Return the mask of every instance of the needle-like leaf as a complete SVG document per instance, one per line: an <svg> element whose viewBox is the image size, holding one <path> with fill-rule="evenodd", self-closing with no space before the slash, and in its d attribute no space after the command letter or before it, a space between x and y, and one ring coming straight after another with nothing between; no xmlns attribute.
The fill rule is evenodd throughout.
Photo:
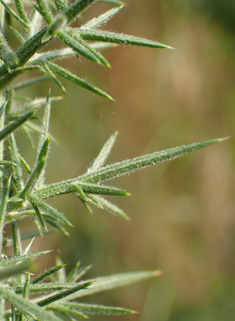
<svg viewBox="0 0 235 321"><path fill-rule="evenodd" d="M51 206L46 203L42 201L34 195L30 194L31 195L27 195L27 199L32 203L50 214L53 219L58 222L59 222L72 226L72 224L60 213Z"/></svg>
<svg viewBox="0 0 235 321"><path fill-rule="evenodd" d="M49 145L49 141L47 137L49 136L49 126L51 109L51 105L50 90L49 92L46 99L46 103L44 108L44 112L42 122L41 134L39 140L38 148L37 153L38 158L44 145L46 141L48 146L47 149L46 154L47 156ZM44 153L45 155L45 152Z"/></svg>
<svg viewBox="0 0 235 321"><path fill-rule="evenodd" d="M25 40L21 33L16 29L11 26L9 26L10 29L14 34L21 44L25 41Z"/></svg>
<svg viewBox="0 0 235 321"><path fill-rule="evenodd" d="M14 0L17 10L21 19L28 25L29 21L28 17L27 16L26 11L24 9L23 2L20 0Z"/></svg>
<svg viewBox="0 0 235 321"><path fill-rule="evenodd" d="M89 200L95 205L102 209L104 209L110 212L111 213L126 219L129 220L129 218L127 214L124 211L114 204L113 204L107 200L103 198L98 195L89 195Z"/></svg>
<svg viewBox="0 0 235 321"><path fill-rule="evenodd" d="M31 202L31 204L37 216L39 221L44 229L47 230L45 223L43 219L43 216L42 216L38 207L39 206L37 206ZM39 231L41 235L41 231L39 229Z"/></svg>
<svg viewBox="0 0 235 321"><path fill-rule="evenodd" d="M0 200L0 253L2 252L3 238L3 233L4 223L6 215L6 210L7 202L9 195L10 186L11 182L11 177L10 177L7 182L3 192L2 196Z"/></svg>
<svg viewBox="0 0 235 321"><path fill-rule="evenodd" d="M6 279L22 273L30 268L31 262L30 260L27 261L27 260L22 263L14 265L9 267L9 266L5 268L0 268L0 280Z"/></svg>
<svg viewBox="0 0 235 321"><path fill-rule="evenodd" d="M48 231L42 231L42 234L41 234L37 231L35 230L31 232L23 233L22 232L20 238L21 240L22 241L27 240L36 237L49 234L55 231L53 230L55 229L48 229ZM3 245L6 246L10 246L14 243L13 242L11 237L6 237L4 240Z"/></svg>
<svg viewBox="0 0 235 321"><path fill-rule="evenodd" d="M53 219L51 218L46 217L46 221L56 230L57 230L66 236L69 236L69 233L64 226L59 223Z"/></svg>
<svg viewBox="0 0 235 321"><path fill-rule="evenodd" d="M79 194L86 202L86 195L83 194L98 194L102 195L123 196L129 196L130 194L124 190L114 187L96 184L83 183L79 184L79 179L73 179L71 180L63 181L58 183L52 184L37 190L35 190L33 194L37 196L38 198L43 199L49 198L54 196L56 195L60 195L68 193L72 193Z"/></svg>
<svg viewBox="0 0 235 321"><path fill-rule="evenodd" d="M46 298L38 302L37 304L42 307L51 304L51 303L59 300L64 299L72 294L76 292L77 293L83 290L84 289L88 288L93 283L90 281L86 282L83 282L69 289L56 294Z"/></svg>
<svg viewBox="0 0 235 321"><path fill-rule="evenodd" d="M104 186L100 185L93 185L90 183L99 183L123 175L154 164L162 162L167 161L180 157L189 153L211 145L221 141L224 139L213 139L215 140L206 141L189 145L174 148L138 157L128 160L110 165L97 170L93 172L89 172L77 178L68 180L63 182L52 184L42 189L35 191L35 195L40 198L48 198L60 194L77 192L74 190L74 186L79 186L84 193L95 194L118 195L129 195L124 193L120 189L120 192L114 188ZM106 208L111 210L112 205L106 202ZM120 211L114 207L112 212ZM124 212L122 216L125 216Z"/></svg>
<svg viewBox="0 0 235 321"><path fill-rule="evenodd" d="M103 91L98 88L94 86L93 86L86 81L80 78L63 68L55 64L48 61L47 63L52 71L78 85L95 93L106 98L113 100L113 98Z"/></svg>
<svg viewBox="0 0 235 321"><path fill-rule="evenodd" d="M23 298L28 299L29 297L29 293L30 277L30 273L27 273L25 282L23 292L22 294ZM19 321L24 321L24 316L23 312L20 312L19 317Z"/></svg>
<svg viewBox="0 0 235 321"><path fill-rule="evenodd" d="M28 39L29 39L35 35L41 29L42 23L42 15L34 8L32 11L30 18L30 28L28 32ZM46 27L45 30L46 32Z"/></svg>
<svg viewBox="0 0 235 321"><path fill-rule="evenodd" d="M38 158L39 159L40 154L44 144L45 144L46 140L48 142L48 146L46 154L44 152L45 156L45 165L42 170L40 174L39 178L37 182L37 188L42 187L44 184L45 168L47 159L47 155L49 150L49 146L50 138L49 139L47 138L49 135L49 126L50 118L51 108L50 91L49 91L44 109L44 113L43 115L41 132L39 140L38 148L37 152Z"/></svg>
<svg viewBox="0 0 235 321"><path fill-rule="evenodd" d="M67 282L70 282L68 281L71 277L71 282L78 282L82 277L83 276L91 269L92 265L85 266L83 267L79 267L79 266L78 262L75 266L75 270L68 276Z"/></svg>
<svg viewBox="0 0 235 321"><path fill-rule="evenodd" d="M19 226L17 221L13 221L11 225L12 229L13 248L14 252L14 256L17 257L22 256L22 245L20 239L20 231Z"/></svg>
<svg viewBox="0 0 235 321"><path fill-rule="evenodd" d="M81 291L69 296L62 301L64 301L71 300L88 295L89 295L103 291L108 290L130 284L156 277L161 275L161 271L157 270L158 271L151 271L131 272L125 273L108 276L104 277L100 277L96 279L92 279L88 280L88 281L92 282L89 288L87 289L81 290Z"/></svg>
<svg viewBox="0 0 235 321"><path fill-rule="evenodd" d="M37 110L32 110L34 111L31 111L18 118L18 119L11 123L2 130L0 132L0 141L1 141L8 136L19 127L24 123L30 118L33 116L36 111Z"/></svg>
<svg viewBox="0 0 235 321"><path fill-rule="evenodd" d="M45 167L47 155L49 150L50 138L47 138L44 142L40 150L35 167L30 176L24 188L20 194L21 199L25 199L28 194L33 190L36 185L39 178L41 174L44 167Z"/></svg>
<svg viewBox="0 0 235 321"><path fill-rule="evenodd" d="M56 266L63 265L63 267L57 271L56 275L57 277L57 281L61 283L66 283L66 270L64 264L64 263L59 255L58 257L57 255L56 260Z"/></svg>
<svg viewBox="0 0 235 321"><path fill-rule="evenodd" d="M6 223L10 223L15 221L16 220L20 220L26 217L29 217L33 219L37 216L34 210L30 210L16 211L8 213L7 217L6 218ZM48 223L55 229L67 236L70 234L68 232L59 222L55 220L55 215L54 213L52 214L45 210L44 212L40 211L41 214L47 223ZM45 231L41 231L40 230L39 235L43 235L47 233ZM47 204L43 202L42 206L43 206L48 209L48 204ZM25 235L34 236L33 232ZM38 231L35 231L35 236L38 236ZM56 210L52 208L51 211L53 210L56 211ZM60 212L59 215L63 215ZM52 230L50 230L51 234ZM11 240L10 243L11 245Z"/></svg>
<svg viewBox="0 0 235 321"><path fill-rule="evenodd" d="M61 31L57 32L57 37L62 41L68 46L72 48L76 53L83 56L89 60L93 61L91 62L99 63L99 59L86 47L79 42L78 39L76 39L70 35L64 30L59 30Z"/></svg>
<svg viewBox="0 0 235 321"><path fill-rule="evenodd" d="M123 8L123 6L119 6L121 7L113 8L112 9L107 11L103 14L96 18L94 18L86 23L80 28L83 29L87 29L98 28L102 25L106 23L115 15Z"/></svg>
<svg viewBox="0 0 235 321"><path fill-rule="evenodd" d="M36 251L38 252L29 253L31 254L17 256L10 258L2 259L0 262L0 266L2 266L2 267L11 265L15 263L27 261L27 260L38 257L45 254L49 253L51 251Z"/></svg>
<svg viewBox="0 0 235 321"><path fill-rule="evenodd" d="M45 61L42 61L43 66L46 73L56 84L57 86L65 92L66 92L66 89L65 88L55 75L51 70L48 65Z"/></svg>
<svg viewBox="0 0 235 321"><path fill-rule="evenodd" d="M75 43L76 44L74 45L79 44L78 50L82 48L82 52L77 51L76 48L73 49L78 52L77 53L82 55L94 62L100 63L106 67L110 67L110 65L106 58L98 52L85 41L81 38L79 34L75 32L74 34L73 29L74 28L67 28L66 31L67 35L71 35L70 39L74 39ZM68 42L67 45L69 45Z"/></svg>
<svg viewBox="0 0 235 321"><path fill-rule="evenodd" d="M99 154L94 160L92 164L88 170L88 174L89 173L93 172L101 168L105 163L112 149L112 148L116 141L118 132L115 132L108 140L104 145Z"/></svg>
<svg viewBox="0 0 235 321"><path fill-rule="evenodd" d="M76 55L74 51L70 48L62 48L64 49L59 49L51 51L44 52L42 53L36 54L29 60L30 64L34 64L41 63L41 61L45 61L57 59L61 59L71 57L75 57Z"/></svg>
<svg viewBox="0 0 235 321"><path fill-rule="evenodd" d="M180 157L192 152L219 142L223 141L225 139L212 139L214 140L205 141L189 145L185 145L169 149L138 157L128 160L109 165L95 172L85 174L78 179L83 182L96 183L102 182L117 177L127 174L145 167L166 161L172 160L176 158ZM75 179L71 181L75 181Z"/></svg>
<svg viewBox="0 0 235 321"><path fill-rule="evenodd" d="M63 290L70 290L75 291L72 289L77 288L82 289L86 287L87 287L88 282L80 282L79 285L76 283L59 282L55 281L57 282L48 282L33 284L31 283L29 289L30 287L30 293L43 293L56 291ZM22 293L24 288L22 285L18 285L18 283L15 288L15 292L18 293ZM91 282L88 283L91 284Z"/></svg>
<svg viewBox="0 0 235 321"><path fill-rule="evenodd" d="M46 75L44 76L43 76L35 78L21 82L13 86L12 85L12 89L16 91L17 90L33 85L37 84L45 80L49 79L49 77L50 76Z"/></svg>
<svg viewBox="0 0 235 321"><path fill-rule="evenodd" d="M74 303L60 303L60 306L66 307L68 309L73 311L77 311L81 313L83 313L87 315L121 315L132 314L136 313L136 312L132 310L119 307L104 306L100 305L91 304L87 304L72 302ZM53 303L46 308L51 310L52 306L54 308L57 304Z"/></svg>
<svg viewBox="0 0 235 321"><path fill-rule="evenodd" d="M16 163L9 161L2 160L1 162L0 160L0 165L7 165L12 166L16 166Z"/></svg>
<svg viewBox="0 0 235 321"><path fill-rule="evenodd" d="M7 179L10 179L8 178L12 175L10 173L1 166L0 167L0 171L1 171L3 176ZM11 180L11 182L15 189L17 190L16 185L16 181L14 177L12 177Z"/></svg>
<svg viewBox="0 0 235 321"><path fill-rule="evenodd" d="M11 73L11 66L15 64L16 65L18 64L18 60L17 56L13 50L9 47L0 29L0 60L1 58L4 62L9 73L10 71Z"/></svg>
<svg viewBox="0 0 235 321"><path fill-rule="evenodd" d="M0 120L2 116L5 111L7 103L7 99L0 107Z"/></svg>
<svg viewBox="0 0 235 321"><path fill-rule="evenodd" d="M27 255L29 252L32 246L35 239L35 236L34 239L33 237L25 248L23 252L23 255Z"/></svg>
<svg viewBox="0 0 235 321"><path fill-rule="evenodd" d="M124 4L124 2L119 0L97 0L100 2L108 3L109 4L116 5L120 6Z"/></svg>
<svg viewBox="0 0 235 321"><path fill-rule="evenodd" d="M29 27L27 23L19 16L12 10L4 0L0 0L2 4L3 4L5 8L9 13L12 16L26 29L30 28Z"/></svg>
<svg viewBox="0 0 235 321"><path fill-rule="evenodd" d="M28 128L28 126L23 125L21 128L24 133L26 137L29 141L30 144L32 148L35 148L35 145L33 136L32 136L30 128ZM31 170L30 173L31 175Z"/></svg>
<svg viewBox="0 0 235 321"><path fill-rule="evenodd" d="M9 142L10 152L12 161L17 165L13 167L13 173L14 177L16 180L16 184L18 191L21 191L24 187L23 173L22 171L20 155L17 147L16 142L14 135L15 134L11 134L8 138Z"/></svg>
<svg viewBox="0 0 235 321"><path fill-rule="evenodd" d="M46 105L48 100L48 98L37 98L33 100L29 102L28 102L21 106L19 106L19 109L20 113L24 113L25 112L33 109L42 107ZM58 96L56 97L50 97L50 102L58 101L62 99L64 97ZM32 122L28 122L27 125L28 127L34 130L36 128L40 128L35 125L33 127ZM35 130L36 132L38 131L36 130ZM40 131L41 133L41 130Z"/></svg>
<svg viewBox="0 0 235 321"><path fill-rule="evenodd" d="M43 17L46 22L48 25L52 23L53 19L53 15L52 14L47 0L36 0L37 4L37 9Z"/></svg>
<svg viewBox="0 0 235 321"><path fill-rule="evenodd" d="M97 50L101 50L113 48L117 47L118 45L114 43L107 43L103 42L105 43L99 42L92 42L94 43L89 43L89 45L93 48Z"/></svg>
<svg viewBox="0 0 235 321"><path fill-rule="evenodd" d="M60 265L58 265L54 267L47 270L43 273L34 278L31 283L34 284L36 284L47 278L53 274L57 272L66 265L64 264Z"/></svg>
<svg viewBox="0 0 235 321"><path fill-rule="evenodd" d="M4 31L5 23L5 9L3 5L3 4L0 3L0 30Z"/></svg>
<svg viewBox="0 0 235 321"><path fill-rule="evenodd" d="M88 199L82 188L79 186L74 184L73 187L74 191L72 192L79 197L83 202L87 202L88 200Z"/></svg>
<svg viewBox="0 0 235 321"><path fill-rule="evenodd" d="M85 9L89 6L95 2L97 1L95 0L78 0L76 1L64 11L65 15L67 16L68 22L69 23L73 21L77 16L79 14Z"/></svg>
<svg viewBox="0 0 235 321"><path fill-rule="evenodd" d="M37 217L33 216L32 219L33 223L34 223L36 228L40 235L42 235L42 230L41 225L42 225L39 220L38 217L39 216L35 211L34 209L34 211ZM35 208L33 207L32 203L30 203L33 209ZM36 210L37 210L39 211L38 207Z"/></svg>
<svg viewBox="0 0 235 321"><path fill-rule="evenodd" d="M22 297L9 290L2 286L0 286L0 295L13 306L17 308L18 310L31 316L37 320L52 321L60 321L62 320L49 312L40 308L37 304L30 302L29 300Z"/></svg>
<svg viewBox="0 0 235 321"><path fill-rule="evenodd" d="M31 169L29 165L24 158L20 155L19 154L20 161L21 163L29 174L31 174Z"/></svg>
<svg viewBox="0 0 235 321"><path fill-rule="evenodd" d="M57 304L53 303L46 307L47 310L51 310L59 312L66 315L67 316L75 317L76 319L78 318L82 318L86 319L89 317L85 315L85 314L78 311L74 309L72 309L69 305L68 307L62 304Z"/></svg>
<svg viewBox="0 0 235 321"><path fill-rule="evenodd" d="M80 266L81 262L79 260L74 266L70 272L67 277L66 282L76 282L75 279L75 277L74 277L76 273Z"/></svg>
<svg viewBox="0 0 235 321"><path fill-rule="evenodd" d="M29 298L30 288L30 274L28 273L26 277L26 280L24 285L23 294L23 298L29 299L27 298Z"/></svg>
<svg viewBox="0 0 235 321"><path fill-rule="evenodd" d="M143 38L112 32L102 30L88 29L81 28L76 30L80 33L80 35L84 40L97 41L108 42L127 45L145 46L148 47L158 48L173 49L172 47L165 45L161 43Z"/></svg>

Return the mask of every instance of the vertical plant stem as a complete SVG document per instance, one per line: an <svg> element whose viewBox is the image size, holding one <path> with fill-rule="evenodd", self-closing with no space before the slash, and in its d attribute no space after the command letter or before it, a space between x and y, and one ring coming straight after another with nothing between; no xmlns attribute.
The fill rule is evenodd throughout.
<svg viewBox="0 0 235 321"><path fill-rule="evenodd" d="M13 244L14 256L20 256L22 252L22 249L21 236L17 221L13 222L12 223L12 232ZM24 282L25 276L26 275L21 274L17 276L16 277L16 283L21 284Z"/></svg>
<svg viewBox="0 0 235 321"><path fill-rule="evenodd" d="M14 252L14 256L20 256L22 251L21 248L22 248L21 245L20 231L18 225L17 221L16 221L12 223L12 230L13 242Z"/></svg>
<svg viewBox="0 0 235 321"><path fill-rule="evenodd" d="M3 139L0 143L0 161L2 161L4 157L4 141ZM0 173L0 199L2 195L3 185L3 181L2 183L3 176L1 170ZM4 127L4 119L5 113L3 110L3 113L0 119L0 132ZM5 100L2 94L0 94L0 106L2 106L3 105Z"/></svg>
<svg viewBox="0 0 235 321"><path fill-rule="evenodd" d="M3 5L1 3L0 6L0 31L4 32L3 31L4 29L5 17L5 9Z"/></svg>
<svg viewBox="0 0 235 321"><path fill-rule="evenodd" d="M5 218L6 214L7 202L9 194L10 187L11 181L11 177L10 177L7 182L5 187L1 198L0 199L0 256L2 253L3 238L4 228Z"/></svg>
<svg viewBox="0 0 235 321"><path fill-rule="evenodd" d="M4 320L5 318L5 300L2 298L0 298L0 320Z"/></svg>

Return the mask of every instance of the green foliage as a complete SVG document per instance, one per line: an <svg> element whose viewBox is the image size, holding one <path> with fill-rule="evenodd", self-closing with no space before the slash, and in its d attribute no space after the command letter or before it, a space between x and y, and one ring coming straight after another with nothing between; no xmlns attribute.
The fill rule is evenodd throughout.
<svg viewBox="0 0 235 321"><path fill-rule="evenodd" d="M26 97L27 102L19 107L16 91L51 78L65 92L65 88L57 76L66 79L105 98L112 99L108 94L55 63L54 60L82 56L93 62L109 67L109 62L98 50L110 47L109 43L133 45L167 49L172 47L151 40L97 29L122 9L122 1L102 1L117 6L82 26L70 26L82 12L93 4L95 0L79 0L72 3L66 0L26 2L20 0L10 1L0 0L1 29L0 34L0 87L1 91L0 102L0 255L0 293L1 297L0 308L0 320L56 320L86 318L92 314L114 315L131 314L135 312L124 308L84 304L73 300L84 296L151 278L160 275L160 271L149 271L120 274L83 281L79 280L91 267L80 267L79 261L67 276L65 265L58 258L56 266L33 278L29 272L32 260L48 253L48 251L29 252L35 237L57 230L67 233L63 225L72 225L66 217L46 202L48 198L68 193L74 194L90 212L90 205L94 205L109 212L127 219L127 214L102 196L126 196L130 194L122 189L103 184L103 182L157 163L174 159L221 141L223 139L217 139L170 149L105 166L106 161L117 138L117 133L112 134L84 175L49 185L44 183L46 165L52 137L49 132L49 122L52 102L61 97L50 97L33 99ZM32 170L18 150L15 133L19 127L32 142L31 132L39 134L39 141L34 168ZM13 19L8 21L12 31L22 43L15 53L7 42L4 32L7 23L5 17L7 12ZM30 217L36 225L36 231L22 234L16 221ZM45 45L57 38L67 46L63 49L41 52ZM11 83L21 75L35 70L43 75L22 82ZM36 111L40 108L44 109L41 128L34 123ZM5 246L13 246L14 257L6 257ZM12 236L4 237L5 226L10 224L12 228ZM9 159L5 158L4 149L9 146ZM31 240L23 251L22 240ZM25 180L23 173L25 169L28 175ZM15 26L14 20L21 24Z"/></svg>

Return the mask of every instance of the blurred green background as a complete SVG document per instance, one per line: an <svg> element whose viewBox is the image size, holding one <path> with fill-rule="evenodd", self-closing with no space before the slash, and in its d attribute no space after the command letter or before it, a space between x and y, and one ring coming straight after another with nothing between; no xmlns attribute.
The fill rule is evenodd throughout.
<svg viewBox="0 0 235 321"><path fill-rule="evenodd" d="M104 53L113 67L109 70L81 59L64 60L63 65L80 76L86 78L113 96L116 102L108 101L66 82L67 93L62 101L52 106L51 131L60 144L53 145L47 169L47 182L50 183L64 179L75 177L84 172L109 136L118 129L119 136L109 162L117 161L162 149L230 135L231 139L169 163L160 164L123 178L116 179L114 184L131 192L131 197L114 200L131 216L129 222L95 209L93 215L88 214L76 198L69 195L50 200L52 204L65 213L74 225L70 230L71 237L56 235L37 240L36 246L41 249L59 248L60 252L54 251L54 256L60 254L70 269L79 259L84 265L93 263L93 267L88 276L93 277L128 271L152 269L162 269L163 275L155 280L96 295L84 301L128 307L141 312L135 315L120 317L124 321L217 321L235 319L235 261L234 250L235 220L234 180L235 86L235 3L230 0L196 0L192 1L130 0L118 15L106 25L106 30L114 30L159 41L177 48L177 50L157 50L146 48L120 46ZM48 81L40 86L30 88L30 96L46 96L49 86L53 95L63 95L61 91ZM97 15L111 6L97 3L83 15L82 21ZM25 156L33 162L35 154L26 156L29 144L22 140L20 146ZM115 320L118 318L102 317L95 320ZM43 263L48 266L52 265L54 257Z"/></svg>

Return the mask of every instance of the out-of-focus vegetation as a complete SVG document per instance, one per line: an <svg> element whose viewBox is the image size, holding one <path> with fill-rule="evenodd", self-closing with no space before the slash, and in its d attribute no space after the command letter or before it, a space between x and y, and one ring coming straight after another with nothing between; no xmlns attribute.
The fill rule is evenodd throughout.
<svg viewBox="0 0 235 321"><path fill-rule="evenodd" d="M114 97L116 102L110 102L67 83L68 94L53 110L51 133L57 138L61 148L54 145L47 171L49 182L75 176L86 170L87 163L95 157L104 142L114 131L119 130L118 140L110 161L120 160L153 151L217 137L232 136L226 143L214 146L170 163L161 164L126 178L119 178L119 184L134 195L118 201L132 219L129 223L96 210L93 216L87 213L75 198L68 196L61 197L59 208L67 214L75 227L70 230L73 240L57 235L62 257L72 265L80 258L84 264L93 263L92 276L108 274L129 270L161 268L164 273L162 277L151 283L117 291L102 297L103 303L125 306L141 311L140 314L121 318L122 320L157 321L209 321L234 320L235 270L234 242L235 228L234 174L235 94L235 18L234 2L228 0L162 1L130 0L124 10L109 23L110 29L154 39L177 48L175 51L157 51L139 48L116 48L105 53L112 66L111 71L82 60L80 64L74 60L66 63L70 70L78 71ZM103 10L100 4L86 13L95 16ZM58 89L53 87L53 95L62 94ZM32 86L32 95L38 95L37 89ZM41 96L45 95L45 86L41 85Z"/></svg>

